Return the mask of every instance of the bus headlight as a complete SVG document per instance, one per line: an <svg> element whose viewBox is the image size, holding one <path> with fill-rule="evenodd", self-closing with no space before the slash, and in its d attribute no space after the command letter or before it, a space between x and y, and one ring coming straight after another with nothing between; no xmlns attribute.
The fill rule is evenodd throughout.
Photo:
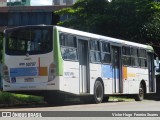
<svg viewBox="0 0 160 120"><path fill-rule="evenodd" d="M48 82L49 82L55 79L56 75L56 65L53 63L51 63L49 67L49 71Z"/></svg>
<svg viewBox="0 0 160 120"><path fill-rule="evenodd" d="M5 65L3 67L3 77L6 82L10 83L9 72L8 67L9 66Z"/></svg>

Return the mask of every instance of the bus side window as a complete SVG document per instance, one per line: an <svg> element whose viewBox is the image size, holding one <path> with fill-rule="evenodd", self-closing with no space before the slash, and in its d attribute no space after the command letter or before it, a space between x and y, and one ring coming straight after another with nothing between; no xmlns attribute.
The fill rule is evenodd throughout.
<svg viewBox="0 0 160 120"><path fill-rule="evenodd" d="M68 34L60 33L60 42L61 48L62 58L65 60L75 60L73 61L78 60L77 54L77 50L76 37L72 35Z"/></svg>
<svg viewBox="0 0 160 120"><path fill-rule="evenodd" d="M102 63L111 63L111 59L110 48L110 44L105 42L102 42L102 51L101 55L102 59Z"/></svg>
<svg viewBox="0 0 160 120"><path fill-rule="evenodd" d="M130 47L123 46L122 49L122 61L123 65L130 66L131 64L131 60L130 53L131 55L130 51Z"/></svg>
<svg viewBox="0 0 160 120"><path fill-rule="evenodd" d="M136 48L131 48L131 65L134 66L139 67L138 54L138 49Z"/></svg>
<svg viewBox="0 0 160 120"><path fill-rule="evenodd" d="M93 63L100 63L101 62L100 53L100 46L99 41L95 40L91 40L90 43L90 61Z"/></svg>
<svg viewBox="0 0 160 120"><path fill-rule="evenodd" d="M63 47L61 48L63 59L68 60L77 60L77 53L76 49L72 48L67 48Z"/></svg>
<svg viewBox="0 0 160 120"><path fill-rule="evenodd" d="M147 67L147 59L146 50L142 49L139 49L138 52L139 59L140 67L144 68Z"/></svg>

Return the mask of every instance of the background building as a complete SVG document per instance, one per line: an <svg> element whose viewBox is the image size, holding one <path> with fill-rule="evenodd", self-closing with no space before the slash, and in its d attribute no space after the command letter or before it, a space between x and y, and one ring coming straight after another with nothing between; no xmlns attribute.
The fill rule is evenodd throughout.
<svg viewBox="0 0 160 120"><path fill-rule="evenodd" d="M53 0L53 5L70 5L74 4L77 0Z"/></svg>
<svg viewBox="0 0 160 120"><path fill-rule="evenodd" d="M30 6L30 1L32 0L8 0L7 5L8 6Z"/></svg>
<svg viewBox="0 0 160 120"><path fill-rule="evenodd" d="M0 7L0 32L3 32L5 28L9 27L13 27L27 25L36 25L40 24L51 25L56 25L61 19L62 21L66 18L65 17L61 18L53 12L67 7L70 7L66 5L64 6L19 6L13 7L15 6L5 7Z"/></svg>
<svg viewBox="0 0 160 120"><path fill-rule="evenodd" d="M7 6L7 0L0 0L0 7L5 6Z"/></svg>

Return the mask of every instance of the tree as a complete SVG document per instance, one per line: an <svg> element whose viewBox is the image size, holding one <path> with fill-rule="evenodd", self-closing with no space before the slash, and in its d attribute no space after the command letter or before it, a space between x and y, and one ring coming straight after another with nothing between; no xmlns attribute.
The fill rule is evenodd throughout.
<svg viewBox="0 0 160 120"><path fill-rule="evenodd" d="M159 31L157 27L160 22L157 21L159 19L159 13L156 13L159 11L158 6L159 8L159 4L155 2L152 1L154 0L113 0L109 2L105 0L79 0L78 2L71 7L56 12L57 14L62 15L68 15L69 17L68 19L64 21L59 23L59 25L63 25L64 26L95 33L107 36L116 37L116 38L125 39L132 41L143 43L151 43L153 39L153 38L150 37L145 35L148 29L155 31L153 28L154 28ZM158 33L160 32L157 32L157 39L159 38ZM157 22L155 24L155 18ZM149 25L152 24L152 27Z"/></svg>
<svg viewBox="0 0 160 120"><path fill-rule="evenodd" d="M143 24L141 31L142 31L143 37L144 38L149 41L150 41L151 44L156 43L157 46L157 44L160 45L160 4L159 2L155 2L154 4L153 2L152 9L154 10L153 14L149 17L147 22Z"/></svg>
<svg viewBox="0 0 160 120"><path fill-rule="evenodd" d="M59 25L61 25L78 29L80 30L89 31L91 32L94 29L92 29L96 23L100 20L101 17L102 19L105 13L105 10L106 6L108 3L108 1L104 0L80 0L77 2L72 7L63 9L56 12L58 14L62 16L63 15L68 15L69 17L66 21L60 22Z"/></svg>

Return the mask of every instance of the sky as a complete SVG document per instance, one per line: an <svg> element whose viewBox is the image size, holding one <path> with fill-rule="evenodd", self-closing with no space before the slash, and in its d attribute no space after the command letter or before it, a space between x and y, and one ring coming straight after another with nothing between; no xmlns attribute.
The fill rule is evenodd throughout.
<svg viewBox="0 0 160 120"><path fill-rule="evenodd" d="M52 5L52 0L31 0L31 4L32 6L37 5Z"/></svg>
<svg viewBox="0 0 160 120"><path fill-rule="evenodd" d="M52 0L31 0L31 4L32 6L41 5L52 5ZM6 0L9 1L18 1L16 0Z"/></svg>

